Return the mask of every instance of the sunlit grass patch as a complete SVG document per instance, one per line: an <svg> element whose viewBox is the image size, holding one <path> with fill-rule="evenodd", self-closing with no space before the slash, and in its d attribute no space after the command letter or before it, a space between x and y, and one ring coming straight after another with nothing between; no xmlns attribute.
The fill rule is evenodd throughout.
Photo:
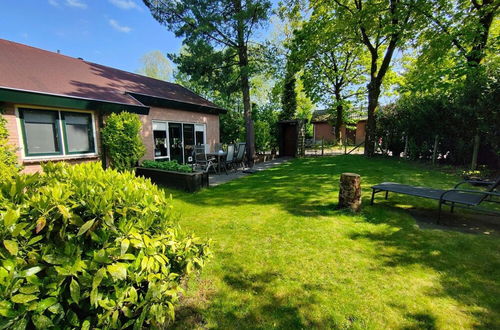
<svg viewBox="0 0 500 330"><path fill-rule="evenodd" d="M370 206L370 186L385 181L442 188L452 187L460 178L410 162L379 158L369 159L359 156L298 159L259 173L190 195L173 190L175 207L181 218L182 226L214 240L214 257L197 280L190 283L185 302L190 313L180 315L176 325L180 328L303 328L311 327L328 328L500 328L500 238L496 235L474 235L438 229L420 230L408 209L415 207L424 210L431 216L437 216L435 201L400 195L390 195L387 202L381 195L374 206ZM362 176L363 208L361 213L354 214L336 209L339 177L342 172L356 172Z"/></svg>

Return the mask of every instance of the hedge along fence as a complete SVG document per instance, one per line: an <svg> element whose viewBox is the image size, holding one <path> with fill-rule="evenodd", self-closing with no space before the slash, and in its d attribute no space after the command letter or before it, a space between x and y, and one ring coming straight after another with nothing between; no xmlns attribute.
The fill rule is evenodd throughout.
<svg viewBox="0 0 500 330"><path fill-rule="evenodd" d="M438 157L440 162L457 165L466 165L471 164L476 136L480 138L480 162L495 167L500 166L500 139L497 124L500 112L493 112L483 118L478 119L479 114L472 109L458 106L458 101L440 97L428 96L409 100L401 99L397 104L383 107L377 115L377 135L382 139L382 148L392 152L393 156L399 157L400 153L406 150L406 156L411 159L418 159L431 160Z"/></svg>
<svg viewBox="0 0 500 330"><path fill-rule="evenodd" d="M47 328L53 326L60 328L123 328L160 327L174 320L174 307L181 291L180 281L193 271L203 266L209 254L209 242L180 231L173 219L171 202L159 188L146 179L136 178L132 172L120 173L114 170L103 170L98 162L78 165L48 164L43 167L44 174L20 175L12 181L0 185L0 321L0 328Z"/></svg>
<svg viewBox="0 0 500 330"><path fill-rule="evenodd" d="M407 156L412 159L434 159L433 150L441 162L458 165L466 165L470 164L474 167L474 155L479 155L478 162L493 167L500 168L500 130L498 124L500 120L500 79L499 81L500 68L495 65L472 72L468 79L458 80L445 87L428 91L404 94L395 104L381 108L377 115L377 134L382 140L383 145L397 157L406 148Z"/></svg>

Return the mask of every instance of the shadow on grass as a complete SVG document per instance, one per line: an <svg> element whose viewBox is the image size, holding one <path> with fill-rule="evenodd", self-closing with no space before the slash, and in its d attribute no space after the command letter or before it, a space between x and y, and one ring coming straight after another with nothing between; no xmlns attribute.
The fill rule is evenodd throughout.
<svg viewBox="0 0 500 330"><path fill-rule="evenodd" d="M262 324L272 325L272 328L281 329L293 329L316 328L324 329L335 327L335 321L327 316L320 320L310 319L304 311L312 308L317 304L316 293L330 290L324 286L304 284L285 293L280 293L275 290L276 283L281 277L281 273L265 271L258 273L248 273L242 266L229 266L223 280L224 284L232 291L244 292L248 297L258 296L260 302L256 305L249 301L235 301L227 292L220 292L214 293L209 297L210 301L209 306L213 315L217 315L217 321L216 328L225 329L262 329L267 327ZM199 301L193 301L183 304L178 312L178 316L173 328L180 329L207 328L207 325L202 317L207 306L200 305ZM354 318L350 321L354 323ZM229 303L231 307L227 308Z"/></svg>
<svg viewBox="0 0 500 330"><path fill-rule="evenodd" d="M213 188L192 195L180 194L174 197L196 206L221 207L247 207L264 208L268 205L276 205L292 215L303 217L333 216L344 213L335 209L337 198L339 177L342 172L358 172L362 177L364 209L360 220L377 225L388 225L398 230L390 231L365 231L357 229L350 234L351 240L365 240L379 247L373 256L382 262L382 268L418 265L436 270L440 275L438 280L442 289L428 293L428 296L450 297L468 306L473 310L481 328L500 328L500 294L498 280L500 276L500 246L497 238L483 237L433 230L421 231L403 214L407 211L393 206L412 205L425 209L437 210L435 201L400 195L373 207L368 206L370 194L369 186L385 181L442 188L452 187L458 178L419 165L388 159L369 159L359 156L338 156L340 157L298 159L274 168ZM226 266L222 280L225 286L235 291L244 291L261 297L257 302L234 302L228 292L220 290L211 297L207 307L192 307L195 314L203 315L205 308L210 308L212 315L218 315L218 328L258 328L263 319L276 328L295 328L340 326L325 314L325 319L319 320L306 319L308 314L299 312L315 307L315 293L326 288L302 285L278 294L274 283L280 279L281 274L270 271L255 273L237 266L237 257L222 260ZM414 324L407 329L417 328L434 329L436 320L430 313L407 314L403 308L401 312ZM228 300L233 305L227 309Z"/></svg>
<svg viewBox="0 0 500 330"><path fill-rule="evenodd" d="M415 314L407 314L407 317L413 320L415 324L411 326L402 328L405 330L431 330L436 329L436 319L432 315L423 313L417 313Z"/></svg>
<svg viewBox="0 0 500 330"><path fill-rule="evenodd" d="M214 206L224 207L228 205L249 204L261 205L272 204L278 204L292 214L299 216L319 216L332 215L337 202L340 174L344 172L355 172L362 176L363 200L365 205L369 203L370 193L369 186L385 181L395 181L406 184L423 185L438 187L450 187L458 180L451 175L440 173L408 162L382 158L368 159L361 156L348 156L296 159L273 168L191 195L180 195L175 197L197 205ZM424 200L419 200L418 205L429 207L436 207L435 203ZM401 202L414 202L414 198L410 199L402 195Z"/></svg>
<svg viewBox="0 0 500 330"><path fill-rule="evenodd" d="M428 296L450 297L470 307L481 306L473 313L482 322L477 327L487 329L500 328L500 295L498 279L500 279L500 242L497 238L483 237L452 232L434 231L421 231L412 226L403 226L402 230L389 233L362 232L352 233L351 238L355 240L368 240L380 247L376 256L382 262L382 266L387 268L420 265L434 269L440 274L439 278L440 290L430 292ZM417 328L432 328L432 320L420 314L420 319L412 318L418 321ZM371 216L366 220L375 223L383 223L375 216ZM423 322L422 327L418 326Z"/></svg>

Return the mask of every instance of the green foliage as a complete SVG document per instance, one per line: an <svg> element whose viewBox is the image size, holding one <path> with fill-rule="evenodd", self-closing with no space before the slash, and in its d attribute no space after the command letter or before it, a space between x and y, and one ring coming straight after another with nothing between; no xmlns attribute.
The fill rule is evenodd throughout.
<svg viewBox="0 0 500 330"><path fill-rule="evenodd" d="M110 163L111 167L120 171L128 170L135 166L145 152L145 148L140 137L141 124L138 115L125 112L117 113L112 113L106 120L105 126L102 130L102 142L107 151L110 158Z"/></svg>
<svg viewBox="0 0 500 330"><path fill-rule="evenodd" d="M267 152L271 150L276 150L278 146L278 127L277 125L278 119L281 114L281 112L277 110L271 105L267 104L269 105L260 107L254 104L255 137L256 135L256 148L257 152L262 153Z"/></svg>
<svg viewBox="0 0 500 330"><path fill-rule="evenodd" d="M170 62L161 51L157 50L149 52L143 55L140 60L142 64L141 68L138 71L139 74L147 76L153 78L166 81L171 81L173 71Z"/></svg>
<svg viewBox="0 0 500 330"><path fill-rule="evenodd" d="M50 163L43 166L44 174L18 175L13 182L1 182L0 189L0 313L1 328L83 328L125 328L162 327L174 319L174 307L181 291L180 282L194 270L202 267L208 255L208 244L193 236L181 232L173 220L172 203L159 188L146 179L136 177L130 172L121 173L115 170L105 170L97 163L88 163L72 166Z"/></svg>
<svg viewBox="0 0 500 330"><path fill-rule="evenodd" d="M20 170L14 148L8 144L8 136L9 134L6 128L6 120L3 118L1 108L0 111L0 182L7 180L9 180Z"/></svg>
<svg viewBox="0 0 500 330"><path fill-rule="evenodd" d="M233 143L239 141L244 141L245 137L245 131L243 114L237 111L232 110L228 110L227 114L220 114L220 134L221 142L226 144Z"/></svg>
<svg viewBox="0 0 500 330"><path fill-rule="evenodd" d="M408 130L407 124L404 120L402 111L398 111L398 108L391 104L381 108L377 114L377 136L382 137L383 145L382 147L392 152L393 156L399 157L401 152L403 152L405 144L405 134Z"/></svg>
<svg viewBox="0 0 500 330"><path fill-rule="evenodd" d="M208 1L204 0L164 1L143 0L155 19L175 33L177 37L184 37L183 45L187 46L190 54L197 54L201 56L193 56L181 54L175 57L174 61L184 73L199 77L206 81L212 81L208 78L215 72L227 72L236 73L236 79L232 79L234 75L221 77L225 81L231 81L233 85L238 86L243 105L246 130L247 156L252 162L255 151L255 139L251 117L252 113L250 91L250 79L252 75L253 67L250 58L260 47L250 45L256 32L265 24L270 13L271 4L269 0L236 1L230 0L222 0ZM208 70L201 71L195 66L190 66L193 60Z"/></svg>
<svg viewBox="0 0 500 330"><path fill-rule="evenodd" d="M287 67L286 74L284 78L284 82L281 101L282 103L282 110L280 114L280 120L290 120L295 118L297 113L297 103L296 82L294 67L288 63Z"/></svg>
<svg viewBox="0 0 500 330"><path fill-rule="evenodd" d="M177 160L169 161L156 161L146 160L144 161L143 161L141 166L144 167L149 168L153 168L170 171L189 173L193 172L192 168L188 165L178 164Z"/></svg>
<svg viewBox="0 0 500 330"><path fill-rule="evenodd" d="M483 72L477 71L475 75L469 75L467 80L444 91L422 94L410 94L400 98L394 106L382 108L377 115L378 135L384 141L384 145L399 155L403 148L404 136L408 136L408 156L413 159L431 159L435 136L438 136L438 154L443 162L464 165L469 163L472 157L474 135L479 134L481 143L479 157L479 162L498 168L500 159L500 134L497 123L500 122L500 110L498 105L500 101L500 85L498 79L498 70L490 70Z"/></svg>

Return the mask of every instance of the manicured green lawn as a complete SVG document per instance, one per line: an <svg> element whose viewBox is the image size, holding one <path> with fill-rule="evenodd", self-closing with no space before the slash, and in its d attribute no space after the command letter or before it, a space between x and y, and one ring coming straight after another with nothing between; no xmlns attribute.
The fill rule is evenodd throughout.
<svg viewBox="0 0 500 330"><path fill-rule="evenodd" d="M413 205L423 208L436 209L436 202L397 195L384 202L381 194L375 206L369 206L370 186L383 181L395 181L403 183L447 187L460 180L456 176L435 171L417 164L386 159L368 160L361 156L339 156L328 158L314 158L298 159L275 168L190 195L172 190L175 210L179 214L181 226L203 237L212 238L214 255L200 277L190 282L176 325L180 328L363 328L447 329L470 328L500 328L500 236L475 235L445 230L421 230L404 208ZM336 210L340 172L358 172L362 177L364 209L359 216Z"/></svg>

